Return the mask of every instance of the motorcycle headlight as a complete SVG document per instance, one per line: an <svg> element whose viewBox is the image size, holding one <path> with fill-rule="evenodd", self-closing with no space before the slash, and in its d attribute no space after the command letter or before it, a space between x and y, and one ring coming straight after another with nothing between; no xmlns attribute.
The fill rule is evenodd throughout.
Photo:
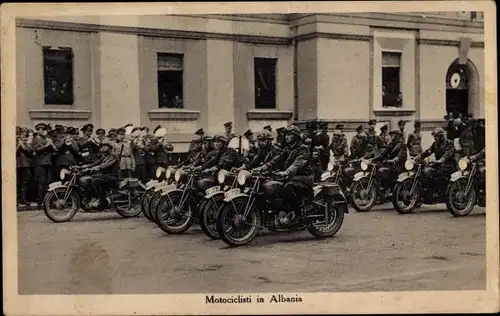
<svg viewBox="0 0 500 316"><path fill-rule="evenodd" d="M407 160L405 163L405 169L408 171L412 170L414 167L414 162L410 160Z"/></svg>
<svg viewBox="0 0 500 316"><path fill-rule="evenodd" d="M179 170L176 170L174 178L176 182L179 182L181 178L182 174L182 170L181 169L177 169Z"/></svg>
<svg viewBox="0 0 500 316"><path fill-rule="evenodd" d="M158 167L156 171L156 178L160 178L165 171L165 169L161 167Z"/></svg>
<svg viewBox="0 0 500 316"><path fill-rule="evenodd" d="M238 173L237 180L238 184L241 186L245 185L245 184L250 173L247 171L243 170Z"/></svg>
<svg viewBox="0 0 500 316"><path fill-rule="evenodd" d="M169 180L172 176L174 169L169 167L168 169L167 167L166 174L166 179Z"/></svg>
<svg viewBox="0 0 500 316"><path fill-rule="evenodd" d="M66 175L70 173L70 171L66 169L61 169L60 174L60 180L64 180L65 179Z"/></svg>
<svg viewBox="0 0 500 316"><path fill-rule="evenodd" d="M368 169L368 162L364 161L363 162L362 160L360 165L362 170L365 171Z"/></svg>
<svg viewBox="0 0 500 316"><path fill-rule="evenodd" d="M467 169L468 163L468 159L464 158L460 159L458 164L459 168L459 169L463 171Z"/></svg>
<svg viewBox="0 0 500 316"><path fill-rule="evenodd" d="M218 181L220 184L224 184L226 179L226 174L227 176L228 171L224 170L220 170L218 174L218 178L217 176Z"/></svg>
<svg viewBox="0 0 500 316"><path fill-rule="evenodd" d="M331 163L328 163L327 171L332 171L334 167L335 166Z"/></svg>

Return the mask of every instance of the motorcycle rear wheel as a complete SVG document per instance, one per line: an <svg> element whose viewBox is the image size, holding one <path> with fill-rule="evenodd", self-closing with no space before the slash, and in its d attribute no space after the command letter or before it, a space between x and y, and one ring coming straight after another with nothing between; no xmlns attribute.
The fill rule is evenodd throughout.
<svg viewBox="0 0 500 316"><path fill-rule="evenodd" d="M476 196L477 196L475 188L472 186L466 198L466 203L458 203L458 194L464 191L467 185L467 181L465 179L461 179L457 181L450 184L447 189L447 194L446 205L449 212L455 217L461 217L469 215L472 211L476 203Z"/></svg>
<svg viewBox="0 0 500 316"><path fill-rule="evenodd" d="M223 204L224 194L217 194L211 198L206 200L200 207L199 221L200 227L205 234L210 238L214 240L219 240L220 236L217 229L217 220L219 211Z"/></svg>
<svg viewBox="0 0 500 316"><path fill-rule="evenodd" d="M351 195L352 205L355 210L359 212L368 212L373 208L377 201L379 193L376 183L373 183L368 193L370 196L369 202L363 206L356 202L356 197L364 188L368 187L368 179L364 179L353 183L351 190Z"/></svg>
<svg viewBox="0 0 500 316"><path fill-rule="evenodd" d="M125 218L130 218L138 216L141 212L141 192L129 192L127 196L123 195L124 198L128 198L127 199L123 206L119 201L114 201L115 207L115 211L121 216Z"/></svg>
<svg viewBox="0 0 500 316"><path fill-rule="evenodd" d="M314 223L310 224L307 229L314 237L319 238L331 237L335 235L339 231L342 226L344 219L344 209L340 207L336 207L335 204L325 202L325 198L323 196L319 196L314 199L316 209L317 208L321 207L317 204L321 204L327 207L327 211L329 215L329 221L325 227L320 226ZM324 208L323 208L316 213L324 212ZM347 205L344 207L348 207Z"/></svg>
<svg viewBox="0 0 500 316"><path fill-rule="evenodd" d="M171 234L181 234L188 230L193 224L192 218L194 210L194 207L189 200L185 201L182 209L178 210L176 208L180 201L183 193L179 192L168 193L168 197L162 198L160 205L156 208L154 217L159 228L166 233Z"/></svg>
<svg viewBox="0 0 500 316"><path fill-rule="evenodd" d="M407 179L402 182L398 182L395 186L393 190L392 199L392 203L395 210L400 214L408 214L414 211L418 207L420 207L420 186L417 182L414 193L408 206L402 199L402 194L408 194L411 189L414 179Z"/></svg>
<svg viewBox="0 0 500 316"><path fill-rule="evenodd" d="M56 203L61 200L59 199L64 197L66 189L62 188L47 192L44 198L43 206L45 215L52 221L57 223L66 222L70 221L75 215L79 209L79 198L75 192L71 192L64 204L65 207L70 200L71 204L71 208L63 216L59 217L55 214L55 210L51 208L52 203ZM52 200L57 199L54 201Z"/></svg>
<svg viewBox="0 0 500 316"><path fill-rule="evenodd" d="M242 215L248 202L248 198L237 198L228 203L225 203L219 211L217 222L217 228L220 238L228 245L234 247L244 246L244 245L248 244L254 240L260 230L258 226L261 225L261 215L259 210L255 204L251 208L245 222L238 222L242 227L246 228L250 227L249 231L243 236L237 237L232 234L239 231L240 227L235 227L236 223L235 219L239 214ZM240 217L237 219L243 221ZM247 222L249 218L251 222Z"/></svg>

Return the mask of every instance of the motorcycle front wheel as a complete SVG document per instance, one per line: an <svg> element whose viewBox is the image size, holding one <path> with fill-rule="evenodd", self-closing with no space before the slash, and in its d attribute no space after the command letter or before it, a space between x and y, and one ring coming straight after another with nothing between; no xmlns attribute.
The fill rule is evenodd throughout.
<svg viewBox="0 0 500 316"><path fill-rule="evenodd" d="M58 223L70 221L74 217L77 212L79 208L80 201L78 196L73 190L69 195L65 202L63 199L66 192L66 188L62 188L58 189L55 189L46 193L43 204L44 212L47 217L54 222Z"/></svg>
<svg viewBox="0 0 500 316"><path fill-rule="evenodd" d="M371 210L377 201L378 194L378 190L377 186L374 182L370 188L367 187L369 183L368 179L363 179L353 183L351 190L351 197L353 206L356 211L361 212L367 212Z"/></svg>
<svg viewBox="0 0 500 316"><path fill-rule="evenodd" d="M161 191L156 191L158 192L153 192L153 194L150 200L148 208L150 217L152 222L155 223L157 223L157 219L158 220L156 216L157 214L157 209L159 206L162 199Z"/></svg>
<svg viewBox="0 0 500 316"><path fill-rule="evenodd" d="M339 231L342 226L344 219L344 211L343 207L340 207L333 203L335 201L330 201L323 196L319 196L315 198L314 202L317 214L328 214L328 219L326 222L325 218L321 221L316 220L308 226L308 230L314 237L319 238L332 237ZM348 207L346 204L344 207Z"/></svg>
<svg viewBox="0 0 500 316"><path fill-rule="evenodd" d="M447 194L446 205L449 212L455 217L461 217L466 216L471 213L476 203L476 189L472 186L468 194L466 196L465 191L467 184L467 179L460 179L452 183L448 186L447 190Z"/></svg>
<svg viewBox="0 0 500 316"><path fill-rule="evenodd" d="M153 191L152 190L148 190L142 195L141 202L141 209L144 216L144 217L150 221L152 221L148 207L152 196Z"/></svg>
<svg viewBox="0 0 500 316"><path fill-rule="evenodd" d="M154 217L159 228L163 231L169 234L180 234L185 232L191 227L193 223L192 219L194 207L188 200L185 201L181 208L179 208L182 196L182 192L173 192L168 194L161 199L161 203L156 208Z"/></svg>
<svg viewBox="0 0 500 316"><path fill-rule="evenodd" d="M253 204L246 219L242 218L248 202L248 198L237 198L223 205L219 211L217 222L217 228L220 238L228 245L234 247L242 246L250 243L256 237L259 230L259 226L261 223L261 215L259 210L255 204Z"/></svg>
<svg viewBox="0 0 500 316"><path fill-rule="evenodd" d="M210 238L214 240L220 239L220 237L217 228L217 222L218 214L220 209L223 204L224 194L222 193L216 195L205 201L200 207L200 212L199 217L200 227L205 234Z"/></svg>
<svg viewBox="0 0 500 316"><path fill-rule="evenodd" d="M395 186L393 190L392 198L392 202L393 206L398 213L403 214L408 214L414 211L416 207L420 207L420 187L418 182L412 195L410 193L414 180L415 179L407 179L402 182L398 182Z"/></svg>

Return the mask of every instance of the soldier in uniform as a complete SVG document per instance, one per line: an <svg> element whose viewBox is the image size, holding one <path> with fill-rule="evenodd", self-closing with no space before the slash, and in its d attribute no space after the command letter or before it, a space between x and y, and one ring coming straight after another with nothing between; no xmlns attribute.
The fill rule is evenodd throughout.
<svg viewBox="0 0 500 316"><path fill-rule="evenodd" d="M445 138L444 131L442 128L437 128L431 133L435 140L429 148L421 154L415 157L415 160L419 161L428 157L434 154L436 159L436 167L429 166L424 168L424 174L428 179L430 175L444 175L448 176L455 171L456 167L456 162L454 158L454 147L453 142Z"/></svg>
<svg viewBox="0 0 500 316"><path fill-rule="evenodd" d="M243 153L243 163L249 161L251 161L256 154L257 152L256 143L254 139L253 138L253 132L249 129L242 135L249 140L249 149Z"/></svg>
<svg viewBox="0 0 500 316"><path fill-rule="evenodd" d="M280 154L282 150L277 146L272 144L273 137L271 133L267 129L257 133L257 138L258 146L257 150L254 156L252 157L238 169L252 169L257 168L271 161L275 157Z"/></svg>
<svg viewBox="0 0 500 316"><path fill-rule="evenodd" d="M58 175L61 169L66 168L66 169L72 166L77 165L81 158L79 153L77 141L69 133L65 134L59 134L55 142L56 151L58 152L56 163L56 174Z"/></svg>
<svg viewBox="0 0 500 316"><path fill-rule="evenodd" d="M32 176L31 169L32 164L34 156L34 152L32 147L28 140L29 131L20 128L17 132L16 161L17 172L18 194L18 204L23 205L29 205L28 198L29 183Z"/></svg>
<svg viewBox="0 0 500 316"><path fill-rule="evenodd" d="M78 143L79 151L82 158L84 164L89 164L96 161L98 158L99 149L99 145L92 139L93 130L94 126L91 124L85 124L81 129L83 135L79 138Z"/></svg>
<svg viewBox="0 0 500 316"><path fill-rule="evenodd" d="M473 119L467 120L465 124L465 128L460 135L459 138L460 145L462 150L461 154L463 154L461 156L457 157L457 161L459 161L463 156L467 156L467 157L472 155L477 152L476 151L474 145L474 134L473 136L474 120Z"/></svg>
<svg viewBox="0 0 500 316"><path fill-rule="evenodd" d="M370 146L371 152L367 154L368 156L373 157L379 155L380 151L377 145L377 137L375 127L377 123L377 120L373 119L371 121L370 119L368 123L369 127L367 129L366 134L368 139L368 143Z"/></svg>
<svg viewBox="0 0 500 316"><path fill-rule="evenodd" d="M368 139L367 135L363 132L363 127L364 126L360 125L356 128L357 135L354 136L351 141L351 145L350 152L351 152L350 159L358 159L366 156L367 152L369 152L369 148Z"/></svg>
<svg viewBox="0 0 500 316"><path fill-rule="evenodd" d="M267 125L263 127L263 129L269 131L271 133L272 133L272 129L271 125Z"/></svg>
<svg viewBox="0 0 500 316"><path fill-rule="evenodd" d="M405 131L404 131L406 124L407 121L403 120L399 120L397 124L402 134L402 138L405 143L406 143L407 137L407 135Z"/></svg>
<svg viewBox="0 0 500 316"><path fill-rule="evenodd" d="M391 141L391 138L389 134L388 133L388 126L389 125L385 124L380 128L380 136L379 134L376 138L376 145L379 151L379 153L383 152L387 147Z"/></svg>
<svg viewBox="0 0 500 316"><path fill-rule="evenodd" d="M56 148L52 140L48 136L47 125L40 123L35 126L37 134L33 141L32 146L36 155L35 162L35 177L37 181L37 201L39 206L43 205L43 201L48 185L52 180L52 169L51 171L52 164L51 157Z"/></svg>
<svg viewBox="0 0 500 316"><path fill-rule="evenodd" d="M283 149L285 146L285 138L284 136L286 128L285 127L281 127L277 129L276 130L277 134L276 139L276 144L279 148Z"/></svg>
<svg viewBox="0 0 500 316"><path fill-rule="evenodd" d="M145 183L148 181L149 177L146 166L146 146L144 140L144 135L139 135L132 140L131 145L132 154L135 162L135 166L134 177L138 179L142 182ZM132 134L136 133L138 131L142 132L141 127L133 127Z"/></svg>
<svg viewBox="0 0 500 316"><path fill-rule="evenodd" d="M224 134L228 140L230 140L237 135L233 133L232 134L233 124L232 122L227 122L224 124L225 132Z"/></svg>
<svg viewBox="0 0 500 316"><path fill-rule="evenodd" d="M330 158L330 146L329 148L330 141L328 133L327 135L328 127L328 123L324 123L320 125L321 132L317 134L314 140L314 146L317 148L319 157L318 157L321 168L323 171L327 169Z"/></svg>
<svg viewBox="0 0 500 316"><path fill-rule="evenodd" d="M101 142L105 140L105 136L106 134L105 130L101 128L100 128L96 130L96 133L97 137Z"/></svg>
<svg viewBox="0 0 500 316"><path fill-rule="evenodd" d="M191 141L188 151L188 152L197 151L201 150L203 140L205 133L202 127L193 134L195 134L195 138Z"/></svg>
<svg viewBox="0 0 500 316"><path fill-rule="evenodd" d="M335 129L333 133L331 145L331 150L333 154L334 161L344 161L348 156L348 145L346 139L341 136L345 136L339 129Z"/></svg>
<svg viewBox="0 0 500 316"><path fill-rule="evenodd" d="M107 140L110 142L115 142L116 140L116 129L114 128L110 128L112 129L109 129L107 136Z"/></svg>
<svg viewBox="0 0 500 316"><path fill-rule="evenodd" d="M408 135L407 146L409 150L410 157L415 157L421 154L423 149L422 148L421 124L420 121L415 121L414 126L414 131Z"/></svg>
<svg viewBox="0 0 500 316"><path fill-rule="evenodd" d="M163 135L155 134L155 139L151 143L149 147L149 151L154 153L155 158L155 162L154 171L159 167L164 167L164 168L168 167L169 161L169 155L174 149L173 145L168 141L166 133Z"/></svg>

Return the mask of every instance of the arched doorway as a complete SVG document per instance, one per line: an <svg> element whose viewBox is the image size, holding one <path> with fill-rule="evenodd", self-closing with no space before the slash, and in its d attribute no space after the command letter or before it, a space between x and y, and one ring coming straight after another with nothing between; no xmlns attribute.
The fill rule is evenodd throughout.
<svg viewBox="0 0 500 316"><path fill-rule="evenodd" d="M460 115L466 116L468 114L478 115L479 107L479 83L477 70L469 59L466 64L459 64L457 59L449 66L446 76L446 112L454 117L458 117Z"/></svg>

